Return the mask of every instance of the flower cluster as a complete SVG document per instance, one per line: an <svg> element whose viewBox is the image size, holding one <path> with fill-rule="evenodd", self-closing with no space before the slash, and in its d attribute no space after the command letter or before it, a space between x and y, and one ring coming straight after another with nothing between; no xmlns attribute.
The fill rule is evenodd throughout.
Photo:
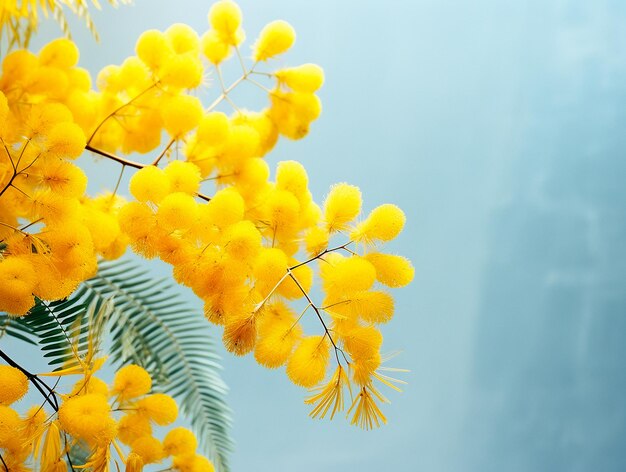
<svg viewBox="0 0 626 472"><path fill-rule="evenodd" d="M171 138L165 150L180 142L184 146L186 159L198 165L204 178L217 171L220 183L231 183L250 166L249 160L263 156L273 148L280 134L295 139L305 137L311 124L321 113L321 104L315 93L323 83L323 71L317 66L309 65L278 71L275 75L277 87L271 90L254 80L257 65L287 51L295 41L295 31L284 21L271 22L261 32L252 52L255 62L250 69L244 67L242 77L227 87L222 77L221 66L235 50L240 55L239 46L244 38L241 12L234 2L223 0L214 4L209 13L209 29L201 35L185 24L175 24L165 31L151 30L144 32L136 43L136 56L129 57L122 64L105 67L98 76L97 85L100 92L84 102L85 108L94 110L89 144L102 150L145 153L154 150L160 145L163 131ZM223 101L233 102L227 94L244 81L258 85L268 93L272 105L259 112L249 112L235 107L236 113L230 117L214 110ZM223 92L211 105L205 107L197 96L189 92L198 89L215 70Z"/></svg>
<svg viewBox="0 0 626 472"><path fill-rule="evenodd" d="M83 99L90 94L90 77L86 71L77 67L78 50L70 40L60 39L47 44L37 55L21 49L9 54L3 59L0 80L0 256L0 310L15 315L23 315L34 305L34 297L47 300L61 299L69 295L80 282L93 275L97 267L97 254L107 258L118 258L126 249L126 237L122 235L115 215L121 202L121 198L110 195L92 199L85 196L87 177L73 161L83 153L85 145Z"/></svg>
<svg viewBox="0 0 626 472"><path fill-rule="evenodd" d="M340 388L353 383L362 391L354 402L373 401L371 395L385 401L372 385L372 379L390 383L380 372L382 337L376 325L391 320L394 310L394 299L384 288L402 287L412 281L413 269L406 257L380 252L380 245L396 237L404 227L404 213L394 205L381 205L360 221L361 193L356 187L340 183L331 189L321 209L312 201L305 168L293 161L279 163L275 183L263 179L255 192L241 191L238 184L219 190L209 202L198 202L192 197L198 190L200 171L191 162L173 161L163 169L151 166L138 171L131 180L130 191L138 201L127 203L120 212L120 223L135 250L147 258L156 256L173 265L175 280L190 287L205 303L205 315L213 323L224 326L223 342L228 350L238 355L253 352L258 363L269 368L286 367L287 376L298 385L311 389L323 382L328 372L332 348L340 370L330 381ZM300 321L309 309L321 322L322 333L305 336ZM324 300L319 306L310 297L315 278L315 262L318 266ZM339 234L348 235L349 241L333 249L328 242ZM357 407L352 421L371 427L360 421L368 412ZM293 305L304 300L304 310L298 315ZM350 367L351 378L347 377L344 369ZM384 418L378 409L375 418Z"/></svg>
<svg viewBox="0 0 626 472"><path fill-rule="evenodd" d="M213 472L214 468L209 460L197 453L198 441L191 431L182 427L169 428L162 441L156 437L157 430L170 425L177 419L178 407L171 397L162 393L151 393L152 379L144 369L136 365L128 365L118 370L111 386L89 372L82 376L68 394L62 394L56 389L50 390L47 404L33 406L22 417L10 405L26 395L29 380L23 372L15 367L0 365L0 456L8 470L15 472L31 470L31 465L37 465L36 470L49 471L67 471L71 455L69 451L76 448L84 450L88 458L84 464L70 464L75 468L95 470L109 470L109 464L125 465L125 471L141 471L145 465L170 462L169 470L185 472ZM61 372L53 375L70 375L70 372ZM39 386L46 384L35 378ZM57 398L63 399L59 405Z"/></svg>
<svg viewBox="0 0 626 472"><path fill-rule="evenodd" d="M313 63L266 72L256 70L291 48L296 38L293 28L283 20L268 23L252 46L252 65L247 65L240 48L245 38L240 8L231 0L220 0L209 9L207 31L200 33L179 23L163 31L151 30L142 34L136 43L135 54L119 65L106 66L99 74L93 91L88 73L77 67L78 51L70 40L55 40L37 55L19 50L5 57L0 82L0 273L0 310L22 316L34 304L34 296L48 301L63 298L97 269L97 255L112 259L122 254L128 244L145 258L158 257L173 266L174 279L192 289L204 302L207 320L224 327L223 340L227 349L238 355L253 353L258 363L271 369L285 366L288 377L298 385L316 391L306 402L315 405L311 415L324 417L332 406L331 417L343 408L343 387L359 389L351 402L352 422L370 429L386 420L376 403L387 401L372 383L376 380L397 389L392 379L382 374L382 336L377 325L388 322L394 314L394 299L386 289L405 286L413 278L413 267L405 257L381 252L382 244L395 238L402 231L406 217L396 205L384 204L363 216L361 190L343 182L332 187L321 206L313 200L305 168L296 161L279 162L273 177L264 157L282 136L293 140L304 137L322 110L317 92L324 82L323 70ZM91 378L82 395L66 401L59 411L59 428L90 444L109 444L115 435L128 444L126 432L147 431L151 421L160 422L148 414L150 400L141 400L147 412L126 415L115 428L101 384ZM134 200L127 203L112 193L92 199L85 196L86 176L72 161L85 149L135 170L129 185ZM230 93L243 82L259 88L268 95L268 107L256 112L237 107ZM221 67L233 55L240 64L241 77L227 85ZM207 106L199 97L211 75L219 88L217 97ZM155 441L146 439L133 453L144 462L160 454L142 454ZM320 323L316 332L304 333L303 316L312 316ZM137 162L118 155L155 153L150 163ZM117 403L131 400L127 392L115 387ZM86 408L100 417L98 422L84 422ZM312 299L317 284L323 295L318 303ZM210 197L202 187L209 183L216 186ZM222 105L233 107L231 115L217 110Z"/></svg>

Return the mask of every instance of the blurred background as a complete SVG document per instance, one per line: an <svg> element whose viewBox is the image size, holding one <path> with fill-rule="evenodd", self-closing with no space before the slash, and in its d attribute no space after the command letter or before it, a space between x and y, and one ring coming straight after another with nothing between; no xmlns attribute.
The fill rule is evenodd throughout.
<svg viewBox="0 0 626 472"><path fill-rule="evenodd" d="M314 61L325 68L327 80L321 94L325 110L305 141L280 143L268 160L298 159L308 169L313 194L320 202L332 183L344 180L362 187L366 211L386 201L400 205L408 215L407 227L389 250L408 256L416 267L415 282L398 292L395 320L383 327L385 351L403 350L391 364L410 369L404 393L386 392L393 403L385 408L390 423L376 431L363 432L337 417L333 422L309 420L302 390L291 385L282 371L268 371L258 366L251 357L236 358L222 350L230 406L234 409L236 450L232 459L233 471L436 471L626 471L626 192L626 4L616 0L474 0L336 1L239 0L250 45L265 23L278 18L291 22L299 37L294 49L268 69ZM81 64L93 73L134 53L134 42L142 31L181 22L205 32L210 1L135 0L135 4L115 10L107 6L93 16L102 41L97 45L82 25L75 22L71 29L82 52ZM88 168L93 192L115 185L116 171L97 163ZM258 110L267 99L258 89L239 94L237 103ZM59 33L55 24L47 24L33 44L34 50ZM170 274L166 264L152 264L154 274ZM201 307L191 294L182 290L193 305ZM215 339L221 339L221 330L213 329Z"/></svg>

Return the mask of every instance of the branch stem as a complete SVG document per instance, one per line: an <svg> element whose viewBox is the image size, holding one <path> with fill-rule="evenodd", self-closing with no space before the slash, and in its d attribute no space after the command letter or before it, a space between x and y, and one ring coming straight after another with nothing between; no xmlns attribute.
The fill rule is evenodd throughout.
<svg viewBox="0 0 626 472"><path fill-rule="evenodd" d="M58 412L58 404L53 390L46 384L34 374L31 373L27 370L18 364L4 352L0 349L0 357L12 367L16 368L22 372L41 394L54 410ZM44 390L44 387L48 392L47 394ZM50 399L54 399L54 402Z"/></svg>
<svg viewBox="0 0 626 472"><path fill-rule="evenodd" d="M137 169L141 169L149 165L156 165L154 164L145 164L134 161L129 160L108 152L96 148L90 145L86 145L85 149L96 154L123 165ZM207 202L211 200L211 197L198 192L195 196Z"/></svg>
<svg viewBox="0 0 626 472"><path fill-rule="evenodd" d="M315 312L325 331L325 333L329 338L334 348L335 352L336 359L339 365L341 365L338 353L341 352L345 359L345 354L336 344L322 316L318 307L314 304L309 295L304 288L293 274L289 268L288 273L291 278L298 287L308 302Z"/></svg>
<svg viewBox="0 0 626 472"><path fill-rule="evenodd" d="M127 102L123 104L114 110L101 121L94 130L87 141L87 145L89 145L95 136L98 131L104 124L107 120L114 116L120 111L124 108L128 106L145 94L153 88L157 86L159 82L157 81L152 84L136 96Z"/></svg>

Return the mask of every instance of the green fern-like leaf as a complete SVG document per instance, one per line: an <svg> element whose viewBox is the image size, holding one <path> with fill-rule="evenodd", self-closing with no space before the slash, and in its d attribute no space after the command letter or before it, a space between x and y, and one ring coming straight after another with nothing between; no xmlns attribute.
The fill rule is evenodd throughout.
<svg viewBox="0 0 626 472"><path fill-rule="evenodd" d="M37 344L37 338L28 325L22 322L17 318L11 317L4 313L0 313L0 338L6 335L19 339L27 343L35 345Z"/></svg>
<svg viewBox="0 0 626 472"><path fill-rule="evenodd" d="M73 297L67 300L47 302L37 299L35 305L30 311L28 315L18 318L12 318L4 314L0 314L0 325L6 325L6 334L23 340L33 344L38 344L48 364L57 368L74 366L77 362L76 355L83 352L86 348L86 335L87 331L85 316L87 312L87 304L79 298Z"/></svg>

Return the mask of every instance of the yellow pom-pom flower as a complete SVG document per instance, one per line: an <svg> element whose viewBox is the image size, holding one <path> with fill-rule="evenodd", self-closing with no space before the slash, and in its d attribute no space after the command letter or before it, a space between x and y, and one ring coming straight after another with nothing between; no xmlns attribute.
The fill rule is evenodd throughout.
<svg viewBox="0 0 626 472"><path fill-rule="evenodd" d="M232 257L242 261L247 261L251 260L257 255L261 248L262 238L260 233L252 221L244 220L230 226L225 230L223 238L225 242L225 248L227 253Z"/></svg>
<svg viewBox="0 0 626 472"><path fill-rule="evenodd" d="M51 66L66 69L74 66L77 64L79 57L79 51L76 45L71 40L64 38L59 38L48 43L40 50L39 55L40 64L47 66Z"/></svg>
<svg viewBox="0 0 626 472"><path fill-rule="evenodd" d="M156 217L148 205L138 202L130 202L121 208L119 215L119 221L120 227L130 239L132 243L136 243L147 238L156 225Z"/></svg>
<svg viewBox="0 0 626 472"><path fill-rule="evenodd" d="M242 14L240 9L235 2L228 0L222 0L213 4L209 11L208 17L209 23L223 41L227 44L235 46L241 43L243 39L242 33L240 33L240 28L242 20Z"/></svg>
<svg viewBox="0 0 626 472"><path fill-rule="evenodd" d="M296 161L283 161L278 163L276 174L276 186L278 189L285 190L291 193L300 200L308 191L308 175L303 165Z"/></svg>
<svg viewBox="0 0 626 472"><path fill-rule="evenodd" d="M389 241L395 238L402 230L404 226L406 218L404 213L398 206L391 204L385 204L379 206L371 211L366 220L358 224L351 234L351 239L358 242L364 242L369 243L377 241Z"/></svg>
<svg viewBox="0 0 626 472"><path fill-rule="evenodd" d="M122 64L118 71L119 75L118 76L120 85L127 88L135 88L140 91L146 88L149 84L151 80L150 75L150 71L146 65L136 56L133 56L126 59Z"/></svg>
<svg viewBox="0 0 626 472"><path fill-rule="evenodd" d="M128 124L122 138L121 146L124 153L129 153L133 152L146 153L158 147L161 142L161 133L163 125L160 112L156 110L149 110L137 117L136 120Z"/></svg>
<svg viewBox="0 0 626 472"><path fill-rule="evenodd" d="M116 431L116 426L115 422L110 415L111 412L110 407L105 396L98 394L87 394L84 395L72 397L63 402L59 409L59 420L63 429L75 438L84 440L90 444L107 444L115 437Z"/></svg>
<svg viewBox="0 0 626 472"><path fill-rule="evenodd" d="M23 256L13 256L0 260L0 280L2 280L2 284L11 284L13 288L17 288L18 286L22 286L28 290L32 290L35 285L37 280L37 276L28 258Z"/></svg>
<svg viewBox="0 0 626 472"><path fill-rule="evenodd" d="M223 113L219 112L212 112L203 116L198 126L197 133L198 142L210 146L221 146L228 138L230 131L230 123L227 116Z"/></svg>
<svg viewBox="0 0 626 472"><path fill-rule="evenodd" d="M178 139L198 125L203 115L203 107L201 102L198 98L187 95L180 95L172 98L167 101L162 108L161 113L165 130L169 133L172 138Z"/></svg>
<svg viewBox="0 0 626 472"><path fill-rule="evenodd" d="M229 57L231 49L229 43L223 40L217 31L213 30L209 30L201 37L201 45L202 51L208 60L214 65L218 65Z"/></svg>
<svg viewBox="0 0 626 472"><path fill-rule="evenodd" d="M235 125L246 125L254 130L258 136L258 146L251 155L256 156L263 156L269 152L277 143L279 133L277 128L268 111L256 112L241 110L233 115L232 122Z"/></svg>
<svg viewBox="0 0 626 472"><path fill-rule="evenodd" d="M0 365L0 405L9 405L21 399L28 392L28 379L19 369L5 365Z"/></svg>
<svg viewBox="0 0 626 472"><path fill-rule="evenodd" d="M355 292L343 297L336 299L328 299L326 304L333 305L329 310L330 313L343 317L351 319L355 319L359 318L369 323L386 323L391 319L394 313L394 300L391 295L383 291L367 291Z"/></svg>
<svg viewBox="0 0 626 472"><path fill-rule="evenodd" d="M292 47L295 41L296 35L292 26L288 23L282 20L276 20L266 25L262 30L253 48L253 59L256 61L265 61L285 52Z"/></svg>
<svg viewBox="0 0 626 472"><path fill-rule="evenodd" d="M244 161L239 169L237 176L237 187L241 192L245 192L247 194L252 193L256 195L266 186L270 173L268 164L264 159L258 158L252 158Z"/></svg>
<svg viewBox="0 0 626 472"><path fill-rule="evenodd" d="M0 287L0 311L8 313L9 315L18 316L22 316L28 313L29 311L35 304L34 298L31 293L25 290L20 286L13 288L8 285Z"/></svg>
<svg viewBox="0 0 626 472"><path fill-rule="evenodd" d="M10 448L15 445L16 432L21 430L23 423L17 412L8 406L0 405L0 448Z"/></svg>
<svg viewBox="0 0 626 472"><path fill-rule="evenodd" d="M149 395L137 402L137 409L138 413L145 416L155 423L162 426L170 424L175 421L178 415L178 406L172 397L168 395L160 393Z"/></svg>
<svg viewBox="0 0 626 472"><path fill-rule="evenodd" d="M83 131L77 124L70 122L60 123L52 128L47 136L48 142L48 153L58 157L68 158L73 159L79 157L82 153L86 144L86 139Z"/></svg>
<svg viewBox="0 0 626 472"><path fill-rule="evenodd" d="M357 217L361 210L362 199L360 190L355 186L344 183L339 183L332 187L324 202L324 217L329 231L337 231L346 229L348 224Z"/></svg>
<svg viewBox="0 0 626 472"><path fill-rule="evenodd" d="M324 379L330 356L330 345L326 336L310 336L303 339L297 347L289 359L286 371L289 378L297 385L307 388L312 388Z"/></svg>
<svg viewBox="0 0 626 472"><path fill-rule="evenodd" d="M376 280L376 272L374 266L365 258L358 256L344 257L336 253L332 253L325 257L325 261L320 266L320 273L324 290L330 295L339 294L346 294L370 289Z"/></svg>
<svg viewBox="0 0 626 472"><path fill-rule="evenodd" d="M188 54L183 55L178 55L170 56L164 63L162 67L161 78L161 83L165 85L181 89L196 89L202 82L204 70L202 63L198 57Z"/></svg>
<svg viewBox="0 0 626 472"><path fill-rule="evenodd" d="M175 53L180 54L197 52L199 47L199 40L198 35L195 30L186 24L177 23L170 26L165 32L165 36Z"/></svg>
<svg viewBox="0 0 626 472"><path fill-rule="evenodd" d="M157 439L151 436L144 436L135 440L132 444L132 452L138 455L142 460L144 464L156 463L160 462L165 456L162 443Z"/></svg>
<svg viewBox="0 0 626 472"><path fill-rule="evenodd" d="M39 61L36 55L25 49L17 49L5 55L2 63L3 76L9 81L23 86L25 81L27 81L29 77L29 72L38 67Z"/></svg>
<svg viewBox="0 0 626 472"><path fill-rule="evenodd" d="M207 214L207 218L215 225L222 228L232 225L242 220L244 215L244 201L240 194L235 190L231 188L227 188L217 192L211 200L206 204Z"/></svg>
<svg viewBox="0 0 626 472"><path fill-rule="evenodd" d="M149 418L143 415L135 413L132 413L122 416L118 424L118 437L124 444L131 445L138 437L148 436L152 434L152 427Z"/></svg>
<svg viewBox="0 0 626 472"><path fill-rule="evenodd" d="M87 185L87 178L82 169L70 162L60 159L47 159L40 168L39 177L41 184L58 194L68 198L79 198L85 193Z"/></svg>
<svg viewBox="0 0 626 472"><path fill-rule="evenodd" d="M137 55L151 70L156 71L160 68L164 61L168 59L174 52L171 47L168 40L164 34L157 30L148 30L141 34L137 41L135 49Z"/></svg>
<svg viewBox="0 0 626 472"><path fill-rule="evenodd" d="M34 306L34 299L32 294L35 289L37 281L33 267L25 257L21 256L12 256L0 261L0 280L2 280L2 284L0 284L0 311L4 311L13 315L21 316L27 313L29 309Z"/></svg>
<svg viewBox="0 0 626 472"><path fill-rule="evenodd" d="M395 288L406 286L411 282L414 276L414 269L410 261L406 258L402 256L378 253L370 253L365 256L368 261L375 267L377 279L385 285Z"/></svg>
<svg viewBox="0 0 626 472"><path fill-rule="evenodd" d="M269 228L275 232L287 228L295 226L297 222L300 209L300 204L297 198L291 193L284 190L276 189L270 193L266 203L267 207L267 220Z"/></svg>
<svg viewBox="0 0 626 472"><path fill-rule="evenodd" d="M231 126L230 131L229 138L226 143L221 157L224 162L238 167L244 160L254 157L259 148L260 137L258 131L254 128L246 124L238 124Z"/></svg>
<svg viewBox="0 0 626 472"><path fill-rule="evenodd" d="M291 354L296 342L302 337L302 330L293 311L282 303L278 303L265 310L259 324L259 338L256 344L254 355L258 363L269 368L276 368L282 366L287 360Z"/></svg>
<svg viewBox="0 0 626 472"><path fill-rule="evenodd" d="M300 66L278 70L274 74L280 84L283 84L295 91L299 92L312 93L318 90L324 84L324 73L322 68L315 64L304 64Z"/></svg>
<svg viewBox="0 0 626 472"><path fill-rule="evenodd" d="M175 470L183 472L214 472L213 464L203 456L194 453L192 454L184 454L174 457L172 466Z"/></svg>
<svg viewBox="0 0 626 472"><path fill-rule="evenodd" d="M167 195L171 192L170 187L170 181L163 170L155 166L146 166L135 173L130 180L130 191L133 196L141 202L150 201L154 203L158 203Z"/></svg>
<svg viewBox="0 0 626 472"><path fill-rule="evenodd" d="M371 385L372 377L373 373L381 366L381 357L379 352L375 352L371 357L364 357L355 359L351 364L352 374L353 381L362 386Z"/></svg>
<svg viewBox="0 0 626 472"><path fill-rule="evenodd" d="M254 271L254 275L256 279L256 288L262 296L267 296L280 280L286 275L286 271L288 267L288 259L284 252L278 248L268 248L261 251L255 263Z"/></svg>
<svg viewBox="0 0 626 472"><path fill-rule="evenodd" d="M123 88L123 84L121 81L120 66L114 65L109 65L101 69L96 78L96 84L99 90L103 92L118 93Z"/></svg>
<svg viewBox="0 0 626 472"><path fill-rule="evenodd" d="M74 199L68 199L50 190L38 190L32 196L31 204L32 206L31 215L32 219L42 218L49 225L57 223L77 220L80 213L80 207L78 201Z"/></svg>
<svg viewBox="0 0 626 472"><path fill-rule="evenodd" d="M147 394L150 390L152 386L152 379L146 370L137 365L131 364L120 368L115 374L112 392L121 402Z"/></svg>
<svg viewBox="0 0 626 472"><path fill-rule="evenodd" d="M195 164L183 161L172 161L164 170L165 174L169 180L171 192L183 192L193 196L199 189L201 177L200 170Z"/></svg>
<svg viewBox="0 0 626 472"><path fill-rule="evenodd" d="M78 380L74 385L72 390L70 394L71 396L83 394L88 393L94 393L99 394L105 396L109 396L109 389L107 384L103 380L98 378L92 375L91 377Z"/></svg>
<svg viewBox="0 0 626 472"><path fill-rule="evenodd" d="M325 250L328 246L330 236L328 230L325 228L315 226L308 231L305 236L305 244L307 252L310 256L314 256L319 254Z"/></svg>
<svg viewBox="0 0 626 472"><path fill-rule="evenodd" d="M254 348L256 341L257 332L256 327L256 318L253 314L243 313L230 316L226 320L223 338L224 345L228 351L240 356L251 352Z"/></svg>
<svg viewBox="0 0 626 472"><path fill-rule="evenodd" d="M70 86L74 88L78 91L85 92L90 92L92 85L92 81L90 73L86 69L78 68L73 68L68 71L68 75L70 82Z"/></svg>
<svg viewBox="0 0 626 472"><path fill-rule="evenodd" d="M316 95L311 93L291 92L286 92L279 90L275 90L270 95L271 103L270 116L274 121L280 133L289 138L297 140L302 138L308 134L310 123L319 117L322 109L321 102Z"/></svg>
<svg viewBox="0 0 626 472"><path fill-rule="evenodd" d="M170 229L188 229L195 223L198 216L198 206L193 197L185 193L177 192L166 196L161 202L157 214L157 222L165 228Z"/></svg>
<svg viewBox="0 0 626 472"><path fill-rule="evenodd" d="M372 358L379 350L382 344L383 339L379 330L372 326L360 326L355 324L346 329L340 330L344 346L354 360Z"/></svg>
<svg viewBox="0 0 626 472"><path fill-rule="evenodd" d="M166 435L163 441L163 448L166 456L176 456L184 454L191 454L195 452L198 445L196 437L189 429L182 427L177 427L170 430Z"/></svg>
<svg viewBox="0 0 626 472"><path fill-rule="evenodd" d="M28 85L28 91L33 94L48 96L55 99L61 99L66 96L68 91L69 81L67 74L64 70L59 69L55 67L45 66L40 66L40 67L31 72L30 82Z"/></svg>
<svg viewBox="0 0 626 472"><path fill-rule="evenodd" d="M31 137L44 139L48 137L53 127L61 123L68 123L72 121L72 113L67 107L59 103L45 103L33 106L25 120L25 125ZM63 134L61 128L59 134Z"/></svg>

